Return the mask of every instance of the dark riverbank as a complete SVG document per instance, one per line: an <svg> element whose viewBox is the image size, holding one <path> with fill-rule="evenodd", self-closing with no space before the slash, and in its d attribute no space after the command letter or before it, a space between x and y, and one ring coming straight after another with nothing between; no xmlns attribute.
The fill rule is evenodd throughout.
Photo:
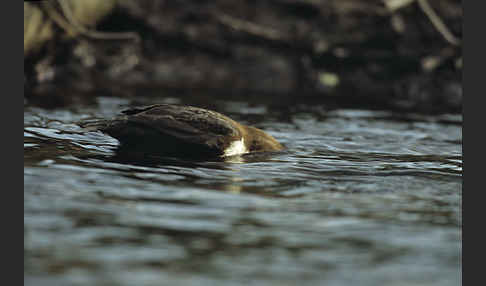
<svg viewBox="0 0 486 286"><path fill-rule="evenodd" d="M24 3L24 54L25 96L28 102L49 107L90 99L95 95L136 96L140 90L163 90L190 96L196 89L198 94L233 97L265 96L270 101L293 103L301 102L334 106L434 113L460 113L462 109L462 5L461 1L348 1L301 1L285 0L263 1L120 1L94 8L99 14L85 13L90 18L78 24L88 30L68 28L70 22L64 10L54 0L48 10L45 5ZM47 40L26 51L26 22L31 20L25 10L34 7L44 16L35 27L40 27L36 34L44 36ZM131 35L122 34L118 40L94 33L94 29L99 32L110 33L135 32L139 40L135 40ZM53 10L69 24L63 26L53 20ZM80 7L71 5L72 12L81 11ZM82 13L73 13L81 19L87 19ZM403 3L400 7L391 7L391 3ZM433 14L422 3L429 3Z"/></svg>

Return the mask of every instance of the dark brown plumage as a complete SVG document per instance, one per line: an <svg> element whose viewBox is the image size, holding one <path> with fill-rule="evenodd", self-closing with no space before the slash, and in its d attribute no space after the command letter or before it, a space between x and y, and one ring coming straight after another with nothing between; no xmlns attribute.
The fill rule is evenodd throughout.
<svg viewBox="0 0 486 286"><path fill-rule="evenodd" d="M150 106L125 110L120 116L97 125L97 129L119 140L122 149L137 152L153 153L188 157L228 156L252 152L273 151L283 150L283 146L275 139L260 129L240 124L226 116L216 112L196 107L168 104L158 104Z"/></svg>

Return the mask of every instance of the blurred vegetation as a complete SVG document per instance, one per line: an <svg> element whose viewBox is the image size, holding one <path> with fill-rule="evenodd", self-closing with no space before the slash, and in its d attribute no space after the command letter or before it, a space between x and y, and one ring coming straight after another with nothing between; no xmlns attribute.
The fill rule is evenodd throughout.
<svg viewBox="0 0 486 286"><path fill-rule="evenodd" d="M24 3L24 55L27 56L35 50L40 48L44 43L53 37L53 33L52 22L45 16L41 10L34 6L28 3Z"/></svg>
<svg viewBox="0 0 486 286"><path fill-rule="evenodd" d="M133 95L143 88L164 90L205 91L210 94L224 94L228 96L254 94L327 104L331 102L346 106L376 108L424 112L462 112L462 2L457 0L287 0L239 1L217 0L212 1L182 0L167 1L161 0L91 0L87 1L67 0L24 3L24 49L25 97L32 102L66 103L76 94L83 96L97 94Z"/></svg>

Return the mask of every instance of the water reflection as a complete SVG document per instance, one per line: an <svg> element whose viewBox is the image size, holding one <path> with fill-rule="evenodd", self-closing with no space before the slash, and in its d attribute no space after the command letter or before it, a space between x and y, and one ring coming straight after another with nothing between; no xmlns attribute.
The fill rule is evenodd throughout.
<svg viewBox="0 0 486 286"><path fill-rule="evenodd" d="M111 117L128 104L125 100L101 98L99 105L67 110L50 111L28 107L24 112L24 231L25 283L34 285L160 285L160 280L169 285L245 285L249 283L269 285L378 285L389 284L422 285L456 285L460 283L462 209L462 118L458 115L431 116L394 114L385 112L346 110L326 111L320 108L299 106L281 113L270 106L235 104L229 102L215 103L215 107L238 120L263 128L288 147L284 152L249 154L222 161L186 161L175 158L150 158L146 161L118 156L115 151L118 141L100 132L83 133L76 123L82 120Z"/></svg>

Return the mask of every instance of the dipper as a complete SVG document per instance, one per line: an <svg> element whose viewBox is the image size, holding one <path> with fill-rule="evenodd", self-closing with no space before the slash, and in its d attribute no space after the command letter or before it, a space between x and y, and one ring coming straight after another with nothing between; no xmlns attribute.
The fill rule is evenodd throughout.
<svg viewBox="0 0 486 286"><path fill-rule="evenodd" d="M277 140L263 131L254 127L243 125L220 113L196 107L170 104L157 104L149 106L124 110L120 116L97 125L97 129L117 139L120 143L120 148L129 151L161 154L173 156L194 157L224 157L254 152L278 151L284 148Z"/></svg>

